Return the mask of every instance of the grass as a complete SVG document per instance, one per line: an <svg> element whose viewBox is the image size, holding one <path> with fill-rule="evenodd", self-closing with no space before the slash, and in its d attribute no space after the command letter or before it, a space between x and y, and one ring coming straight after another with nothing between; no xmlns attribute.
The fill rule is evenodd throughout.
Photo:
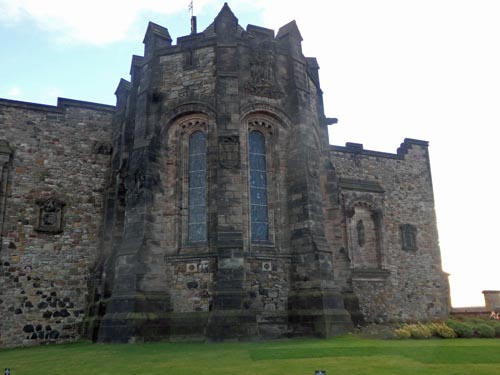
<svg viewBox="0 0 500 375"><path fill-rule="evenodd" d="M365 339L349 336L326 340L288 340L267 342L207 344L203 343L186 343L124 344L100 344L80 343L27 348L0 350L0 371L7 367L11 368L11 375L71 375L160 374L191 375L195 374L240 375L314 375L314 370L326 370L328 375L346 374L351 375L432 374L438 375L500 374L500 339L406 340L385 340Z"/></svg>

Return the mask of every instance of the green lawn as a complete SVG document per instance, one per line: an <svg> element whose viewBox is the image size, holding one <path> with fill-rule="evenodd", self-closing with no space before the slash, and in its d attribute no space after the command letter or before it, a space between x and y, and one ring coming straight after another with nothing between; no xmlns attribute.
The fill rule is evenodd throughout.
<svg viewBox="0 0 500 375"><path fill-rule="evenodd" d="M362 339L349 336L325 340L290 340L266 342L209 344L205 343L168 343L123 345L119 344L108 345L83 343L5 350L0 350L0 371L10 366L12 375L63 375L93 374L97 375L120 374L167 374L184 375L203 374L232 375L236 374L249 375L314 375L314 370L326 370L328 375L369 375L378 374L383 375L430 374L443 375L450 374L485 375L500 374L500 339L406 340L382 340Z"/></svg>

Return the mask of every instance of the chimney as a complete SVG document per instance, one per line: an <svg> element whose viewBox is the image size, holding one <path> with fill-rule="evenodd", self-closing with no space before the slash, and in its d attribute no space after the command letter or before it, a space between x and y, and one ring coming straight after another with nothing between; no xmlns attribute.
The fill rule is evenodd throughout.
<svg viewBox="0 0 500 375"><path fill-rule="evenodd" d="M192 35L197 33L197 21L196 16L192 16L191 19L191 33Z"/></svg>

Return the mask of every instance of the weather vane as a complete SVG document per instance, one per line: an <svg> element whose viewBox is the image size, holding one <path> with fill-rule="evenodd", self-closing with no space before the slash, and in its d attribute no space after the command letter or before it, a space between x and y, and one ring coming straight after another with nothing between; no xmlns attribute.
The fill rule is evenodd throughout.
<svg viewBox="0 0 500 375"><path fill-rule="evenodd" d="M193 0L191 0L188 6L189 11L191 12L191 15L193 18L194 14L194 7Z"/></svg>
<svg viewBox="0 0 500 375"><path fill-rule="evenodd" d="M191 0L188 6L188 8L191 13L191 34L196 34L197 32L197 27L196 16L194 16L194 7L193 0Z"/></svg>

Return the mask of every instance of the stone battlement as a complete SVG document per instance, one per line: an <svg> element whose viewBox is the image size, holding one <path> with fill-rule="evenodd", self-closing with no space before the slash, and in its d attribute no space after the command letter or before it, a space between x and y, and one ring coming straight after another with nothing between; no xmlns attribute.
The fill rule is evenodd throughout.
<svg viewBox="0 0 500 375"><path fill-rule="evenodd" d="M390 159L398 159L402 160L412 146L419 146L424 148L428 148L429 142L421 140L406 138L403 141L395 154L391 153L377 151L364 149L363 144L357 143L347 142L344 146L334 145L330 145L330 150L337 152L342 152L367 156L387 158Z"/></svg>

